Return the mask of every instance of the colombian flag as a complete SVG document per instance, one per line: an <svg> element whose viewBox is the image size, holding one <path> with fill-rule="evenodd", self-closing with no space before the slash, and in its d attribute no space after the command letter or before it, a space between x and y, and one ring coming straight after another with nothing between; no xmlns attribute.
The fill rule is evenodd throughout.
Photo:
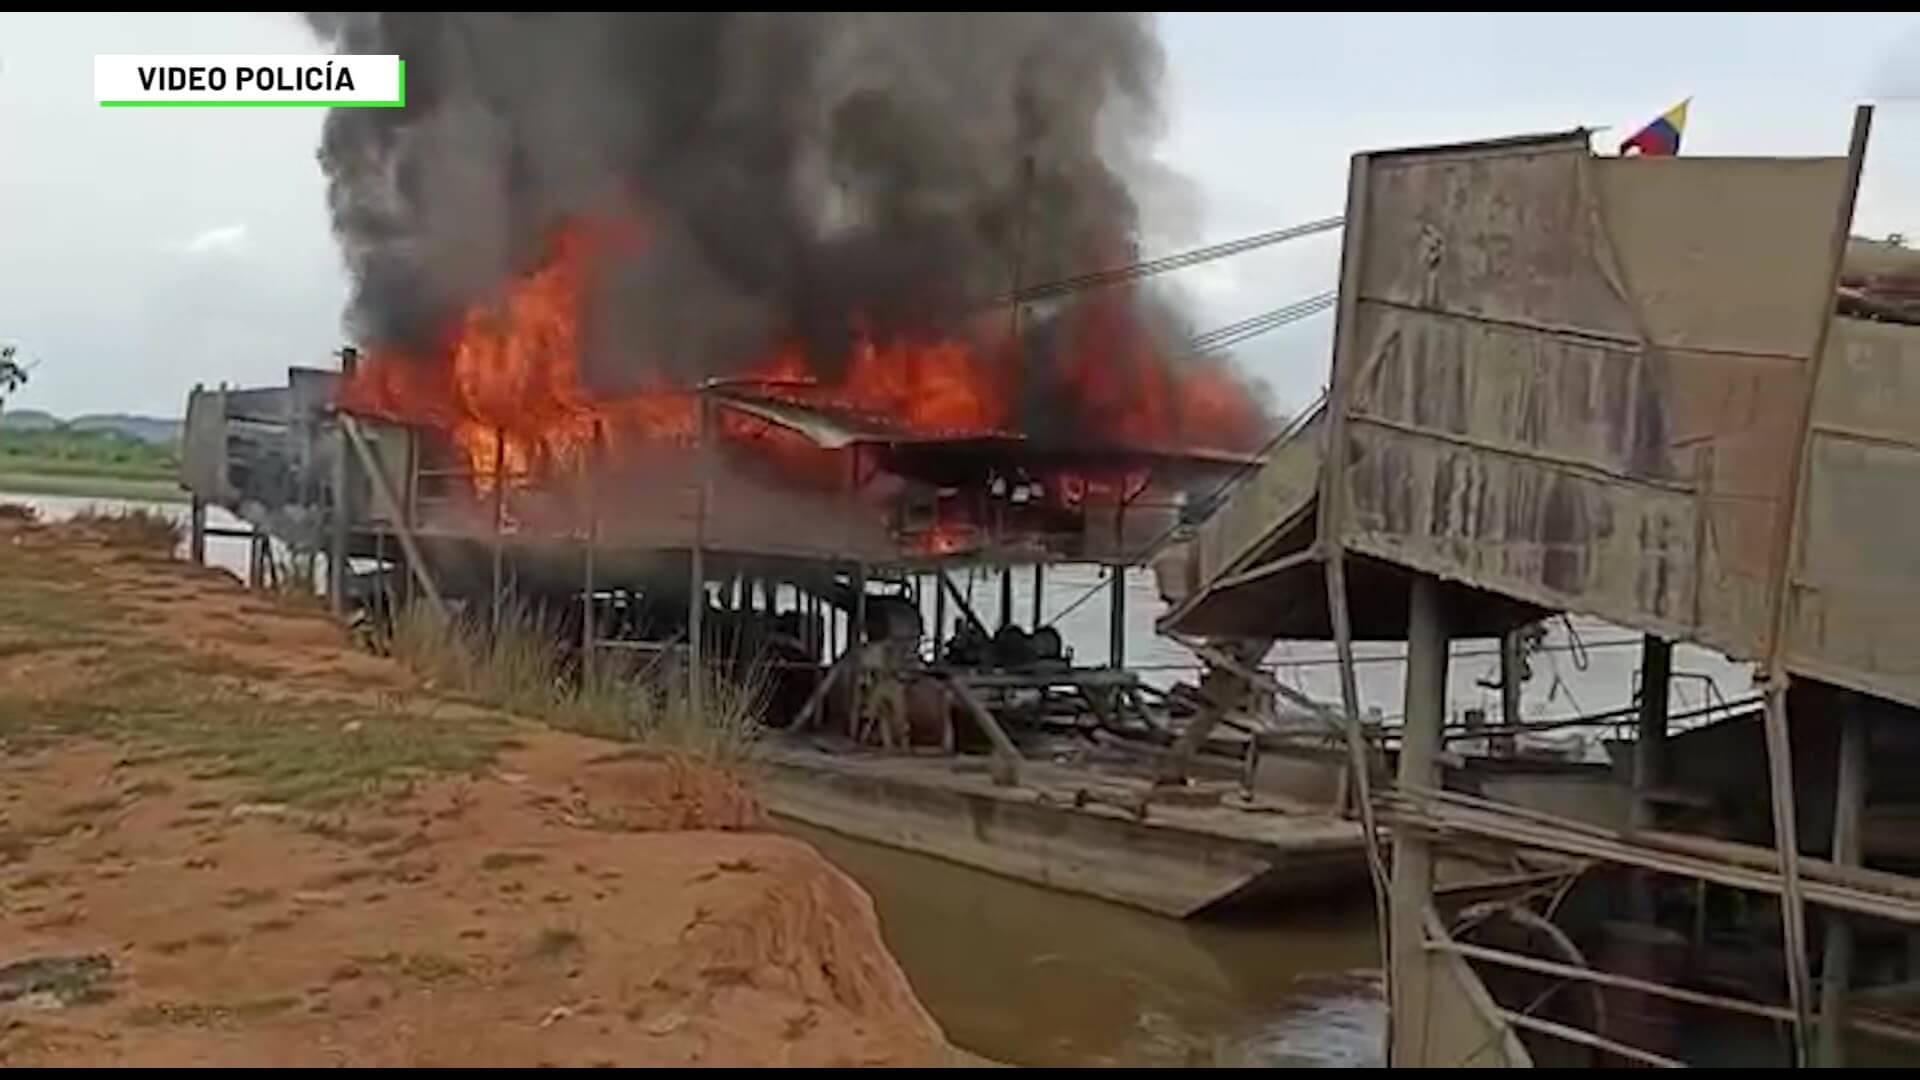
<svg viewBox="0 0 1920 1080"><path fill-rule="evenodd" d="M1623 156L1633 153L1648 156L1675 156L1679 149L1690 100L1686 99L1668 110L1621 144L1620 152Z"/></svg>

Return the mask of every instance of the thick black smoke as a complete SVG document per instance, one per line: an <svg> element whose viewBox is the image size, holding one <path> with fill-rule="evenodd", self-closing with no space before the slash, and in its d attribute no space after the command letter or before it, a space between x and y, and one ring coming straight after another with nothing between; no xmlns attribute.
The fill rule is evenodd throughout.
<svg viewBox="0 0 1920 1080"><path fill-rule="evenodd" d="M426 347L452 313L537 263L558 224L568 219L634 216L646 224L646 250L599 275L590 305L586 362L593 381L607 387L648 366L682 377L723 371L779 339L801 337L818 357L836 356L856 311L882 330L946 330L979 300L1005 291L1017 274L1030 284L1127 261L1137 210L1121 176L1140 160L1156 123L1162 56L1148 16L1113 13L606 13L464 13L308 13L310 26L343 53L398 53L408 64L406 109L337 109L328 117L320 157L330 179L332 216L355 283L347 328L364 343Z"/></svg>

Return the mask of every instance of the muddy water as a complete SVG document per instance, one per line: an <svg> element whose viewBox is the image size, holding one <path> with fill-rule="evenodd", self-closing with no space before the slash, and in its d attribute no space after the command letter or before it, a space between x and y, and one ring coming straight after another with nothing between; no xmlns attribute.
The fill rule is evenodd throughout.
<svg viewBox="0 0 1920 1080"><path fill-rule="evenodd" d="M1379 1064L1384 1021L1370 901L1358 896L1350 905L1291 911L1284 920L1183 923L799 826L786 827L811 842L873 895L887 942L927 1007L958 1046L995 1060L1025 1066L1362 1066Z"/></svg>

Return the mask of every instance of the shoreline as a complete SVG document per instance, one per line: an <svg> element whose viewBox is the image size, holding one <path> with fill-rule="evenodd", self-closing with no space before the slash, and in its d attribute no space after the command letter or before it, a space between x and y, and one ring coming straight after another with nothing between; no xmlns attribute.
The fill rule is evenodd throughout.
<svg viewBox="0 0 1920 1080"><path fill-rule="evenodd" d="M0 471L0 494L63 496L86 498L121 499L184 504L190 501L189 496L176 479L142 479L86 474L58 474Z"/></svg>

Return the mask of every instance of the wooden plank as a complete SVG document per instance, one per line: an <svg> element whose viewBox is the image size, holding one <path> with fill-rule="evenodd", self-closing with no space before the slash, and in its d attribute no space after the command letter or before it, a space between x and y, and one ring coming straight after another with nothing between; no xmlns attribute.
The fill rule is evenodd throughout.
<svg viewBox="0 0 1920 1080"><path fill-rule="evenodd" d="M1786 703L1787 676L1785 653L1789 578L1798 541L1809 474L1809 453L1814 403L1833 320L1835 294L1843 268L1873 116L1873 106L1861 104L1854 113L1844 192L1833 224L1824 305L1809 360L1793 444L1794 481L1786 496L1771 552L1768 588L1766 654L1767 708L1764 716L1773 828L1782 884L1782 916L1789 991L1798 1019L1795 1044L1796 1064L1808 1064L1812 1001L1804 906L1799 869L1799 848Z"/></svg>
<svg viewBox="0 0 1920 1080"><path fill-rule="evenodd" d="M1682 1062L1612 1040L1581 1029L1510 1010L1500 1009L1497 1014L1510 1024L1536 1031L1570 1042L1588 1046L1657 1067L1668 1068L1686 1068Z"/></svg>
<svg viewBox="0 0 1920 1080"><path fill-rule="evenodd" d="M1427 941L1426 948L1430 951L1454 953L1468 958L1517 969L1638 991L1672 1000L1746 1014L1777 1021L1793 1022L1794 1014L1790 1008L1679 988L1618 974L1456 941L1441 942Z"/></svg>
<svg viewBox="0 0 1920 1080"><path fill-rule="evenodd" d="M1857 866L1861 856L1861 821L1866 795L1868 734L1859 701L1847 700L1848 711L1843 717L1837 774L1831 855L1837 866ZM1829 913L1821 984L1820 1021L1813 1060L1817 1067L1836 1068L1845 1066L1844 1028L1852 978L1854 949L1854 928L1845 914Z"/></svg>
<svg viewBox="0 0 1920 1080"><path fill-rule="evenodd" d="M969 689L965 681L949 675L946 681L958 699L973 717L993 745L994 755L993 782L998 786L1014 786L1018 784L1020 755L1017 747L1007 735L997 720Z"/></svg>
<svg viewBox="0 0 1920 1080"><path fill-rule="evenodd" d="M1390 983L1394 988L1392 1036L1389 1067L1421 1066L1428 1037L1430 1006L1423 953L1424 915L1432 901L1434 879L1431 837L1417 833L1396 834L1391 853L1388 938ZM1438 580L1421 575L1411 582L1403 735L1396 782L1402 787L1439 785L1439 732L1444 719L1448 642Z"/></svg>
<svg viewBox="0 0 1920 1080"><path fill-rule="evenodd" d="M443 619L448 616L447 607L415 538L410 520L401 511L401 506L383 470L379 468L357 419L343 412L339 414L340 425L369 478L374 495L383 505L383 509L394 526L395 534L403 549L409 569L438 616Z"/></svg>

